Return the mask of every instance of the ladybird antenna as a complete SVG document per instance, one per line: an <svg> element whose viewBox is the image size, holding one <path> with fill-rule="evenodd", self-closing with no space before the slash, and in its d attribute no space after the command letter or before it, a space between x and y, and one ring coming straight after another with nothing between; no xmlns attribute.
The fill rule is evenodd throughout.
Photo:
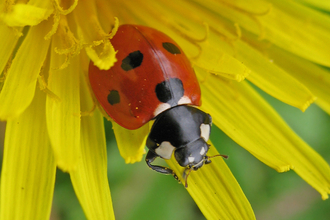
<svg viewBox="0 0 330 220"><path fill-rule="evenodd" d="M219 154L218 155L208 156L208 160L209 159L216 157L219 157L220 156L226 159L229 157L227 155L223 155Z"/></svg>
<svg viewBox="0 0 330 220"><path fill-rule="evenodd" d="M209 160L215 157L219 157L220 156L226 159L229 157L226 155L216 154L218 155L209 156L205 156L204 162L206 163L204 164L208 164L212 162L213 161Z"/></svg>
<svg viewBox="0 0 330 220"><path fill-rule="evenodd" d="M193 169L189 168L187 174L186 172L187 168L184 172L185 184L185 188L189 187L188 186L187 180L189 175L190 175L190 174L192 170Z"/></svg>

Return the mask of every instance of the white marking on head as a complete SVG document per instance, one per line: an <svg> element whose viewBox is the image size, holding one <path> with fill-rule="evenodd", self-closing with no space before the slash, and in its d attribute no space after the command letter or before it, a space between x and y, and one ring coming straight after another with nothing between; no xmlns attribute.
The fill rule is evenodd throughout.
<svg viewBox="0 0 330 220"><path fill-rule="evenodd" d="M203 156L205 153L205 149L206 148L202 147L200 152L200 156L201 154Z"/></svg>
<svg viewBox="0 0 330 220"><path fill-rule="evenodd" d="M165 141L161 143L158 148L155 149L155 152L160 156L165 159L170 159L174 149L175 149L175 147L171 145L171 143L167 141Z"/></svg>
<svg viewBox="0 0 330 220"><path fill-rule="evenodd" d="M210 132L210 125L208 124L201 124L200 128L201 132L201 137L203 137L205 141L208 141L209 140Z"/></svg>
<svg viewBox="0 0 330 220"><path fill-rule="evenodd" d="M187 104L191 104L192 103L189 97L185 96L181 97L182 98L178 101L178 105Z"/></svg>
<svg viewBox="0 0 330 220"><path fill-rule="evenodd" d="M171 105L167 103L161 103L163 104L159 104L153 113L154 118L155 117L162 112L163 112L168 109L171 108Z"/></svg>
<svg viewBox="0 0 330 220"><path fill-rule="evenodd" d="M189 163L190 163L194 162L195 158L191 156L189 157L188 158Z"/></svg>

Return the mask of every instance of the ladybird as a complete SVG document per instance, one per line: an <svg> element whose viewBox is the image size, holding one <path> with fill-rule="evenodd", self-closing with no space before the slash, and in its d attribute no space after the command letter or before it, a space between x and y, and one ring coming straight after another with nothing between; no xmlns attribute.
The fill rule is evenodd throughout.
<svg viewBox="0 0 330 220"><path fill-rule="evenodd" d="M179 179L171 168L150 164L157 158L170 159L173 153L180 166L184 167L189 171L198 169L211 160L206 155L209 149L208 141L210 134L212 122L211 116L195 107L201 105L201 90L194 71L188 59L178 44L165 34L152 28L143 26L126 24L119 27L111 42L117 52L117 63L109 70L100 70L91 62L89 68L89 80L95 96L108 115L121 126L128 129L137 129L151 120L155 120L145 144L149 150L145 159L148 166L155 171L165 174L170 174Z"/></svg>

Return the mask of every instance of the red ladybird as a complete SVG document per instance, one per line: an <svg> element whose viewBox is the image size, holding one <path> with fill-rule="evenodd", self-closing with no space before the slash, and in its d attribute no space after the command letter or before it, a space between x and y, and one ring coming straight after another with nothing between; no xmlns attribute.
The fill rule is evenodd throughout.
<svg viewBox="0 0 330 220"><path fill-rule="evenodd" d="M208 142L212 121L211 116L192 106L201 106L201 93L197 78L189 61L179 46L169 37L163 33L151 28L137 25L121 25L111 42L116 50L118 50L117 56L118 60L110 70L100 70L90 62L89 77L91 85L96 97L109 116L120 125L128 129L137 129L152 119L156 119L147 140L148 153L146 159L148 166L154 170L166 174L171 174L178 178L171 169L151 164L157 156L169 160L174 150L175 157L179 164L189 170L196 170L210 161L206 154L209 148Z"/></svg>

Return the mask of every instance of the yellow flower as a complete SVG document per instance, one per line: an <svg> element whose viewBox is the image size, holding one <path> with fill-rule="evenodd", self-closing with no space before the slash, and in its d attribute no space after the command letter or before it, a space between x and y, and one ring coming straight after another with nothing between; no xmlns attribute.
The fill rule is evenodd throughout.
<svg viewBox="0 0 330 220"><path fill-rule="evenodd" d="M294 133L275 111L252 87L251 83L283 102L305 111L308 106L314 102L330 115L330 79L329 70L323 67L330 67L330 21L329 17L296 1L256 0L223 1L203 0L169 2L164 0L154 1L88 0L57 1L32 0L15 4L11 1L4 1L0 7L1 58L0 65L2 72L0 84L0 120L7 121L1 181L1 208L0 219L49 219L55 179L56 167L69 173L75 192L88 219L114 219L107 173L106 148L101 109L96 108L89 87L87 77L90 60L101 69L110 69L116 60L115 51L111 44L111 39L119 23L136 23L153 27L171 36L182 48L190 59L201 85L203 104L201 108L212 115L214 124L240 145L264 163L282 173L292 169L320 193L323 199L327 199L330 192L330 168L323 158ZM189 175L188 191L207 219L256 219L250 205L229 169L221 158L214 158L212 163ZM121 155L128 164L142 160L146 136L150 127L145 126L137 130L129 131L113 123L114 130ZM173 159L167 162L176 173L182 173L182 169ZM329 5L305 1L318 7L329 9ZM209 155L219 154L213 146Z"/></svg>

